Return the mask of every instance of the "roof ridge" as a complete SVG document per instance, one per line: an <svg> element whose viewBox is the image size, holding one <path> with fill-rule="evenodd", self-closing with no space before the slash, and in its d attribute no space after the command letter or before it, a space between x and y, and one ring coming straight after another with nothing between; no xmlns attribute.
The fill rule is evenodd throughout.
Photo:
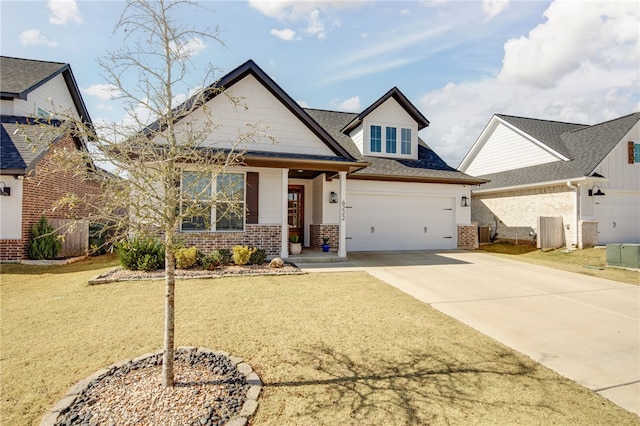
<svg viewBox="0 0 640 426"><path fill-rule="evenodd" d="M521 119L539 121L554 123L561 124L575 125L588 127L592 125L587 124L571 122L563 121L551 120L547 119L543 119L528 117L518 116L506 114L495 114L496 116L501 117L507 117Z"/></svg>
<svg viewBox="0 0 640 426"><path fill-rule="evenodd" d="M36 62L53 64L66 65L70 65L66 62L50 61L38 59L33 59L16 57L3 55L0 55L0 59L2 58L19 60L32 62Z"/></svg>
<svg viewBox="0 0 640 426"><path fill-rule="evenodd" d="M598 126L607 124L616 121L629 118L630 117L634 115L639 115L638 119L640 119L640 111L638 111L623 116L612 119L594 124L592 125L588 125L585 127L580 129L576 129L565 133L572 133L581 131Z"/></svg>
<svg viewBox="0 0 640 426"><path fill-rule="evenodd" d="M354 112L342 111L333 110L321 108L303 107L304 110L308 110L324 112L336 113L343 114L359 114L358 112Z"/></svg>

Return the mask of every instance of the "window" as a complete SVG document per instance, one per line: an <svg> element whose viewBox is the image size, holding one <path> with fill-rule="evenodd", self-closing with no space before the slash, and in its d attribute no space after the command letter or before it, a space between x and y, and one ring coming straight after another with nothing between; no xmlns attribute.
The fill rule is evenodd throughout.
<svg viewBox="0 0 640 426"><path fill-rule="evenodd" d="M640 143L634 143L634 163L640 163Z"/></svg>
<svg viewBox="0 0 640 426"><path fill-rule="evenodd" d="M401 154L411 155L411 129L402 128L401 131Z"/></svg>
<svg viewBox="0 0 640 426"><path fill-rule="evenodd" d="M373 125L371 126L370 145L370 152L381 152L382 140L381 130L381 126Z"/></svg>
<svg viewBox="0 0 640 426"><path fill-rule="evenodd" d="M40 118L49 118L51 117L51 113L48 111L39 107L37 109L37 117Z"/></svg>
<svg viewBox="0 0 640 426"><path fill-rule="evenodd" d="M394 127L386 127L386 152L395 154L396 152L396 141L397 129Z"/></svg>
<svg viewBox="0 0 640 426"><path fill-rule="evenodd" d="M190 217L182 219L182 231L240 231L244 230L245 204L245 175L240 173L217 174L215 181L212 180L212 174L193 171L182 171L182 190L183 196L182 211L189 213ZM214 192L216 197L211 198Z"/></svg>

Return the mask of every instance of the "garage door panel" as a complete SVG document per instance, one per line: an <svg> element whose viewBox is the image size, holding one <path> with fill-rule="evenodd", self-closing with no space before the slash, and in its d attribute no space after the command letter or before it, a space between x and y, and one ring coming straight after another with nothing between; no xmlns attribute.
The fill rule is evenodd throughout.
<svg viewBox="0 0 640 426"><path fill-rule="evenodd" d="M347 221L347 250L352 251L414 250L437 249L455 249L455 217L453 197L432 197L421 195L414 195L351 193L348 198Z"/></svg>

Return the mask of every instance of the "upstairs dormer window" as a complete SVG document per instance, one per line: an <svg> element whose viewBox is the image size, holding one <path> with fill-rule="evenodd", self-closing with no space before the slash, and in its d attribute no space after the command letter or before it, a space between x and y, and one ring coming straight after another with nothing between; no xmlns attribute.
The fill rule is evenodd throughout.
<svg viewBox="0 0 640 426"><path fill-rule="evenodd" d="M411 129L403 128L401 130L401 154L406 155L411 155Z"/></svg>
<svg viewBox="0 0 640 426"><path fill-rule="evenodd" d="M397 153L396 152L396 141L397 129L394 127L386 127L386 153L393 154Z"/></svg>
<svg viewBox="0 0 640 426"><path fill-rule="evenodd" d="M377 153L381 152L382 144L382 137L381 126L375 125L371 125L370 147L370 151L373 152L377 152Z"/></svg>

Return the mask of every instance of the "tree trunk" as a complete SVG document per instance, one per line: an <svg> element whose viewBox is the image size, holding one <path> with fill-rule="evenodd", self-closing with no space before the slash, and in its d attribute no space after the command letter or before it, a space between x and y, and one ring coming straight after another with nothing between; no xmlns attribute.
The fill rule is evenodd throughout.
<svg viewBox="0 0 640 426"><path fill-rule="evenodd" d="M174 361L174 338L175 330L174 313L175 291L175 253L171 234L167 234L165 238L165 279L166 283L165 288L165 323L162 376L162 383L164 387L172 387L174 384L174 371L173 367Z"/></svg>

